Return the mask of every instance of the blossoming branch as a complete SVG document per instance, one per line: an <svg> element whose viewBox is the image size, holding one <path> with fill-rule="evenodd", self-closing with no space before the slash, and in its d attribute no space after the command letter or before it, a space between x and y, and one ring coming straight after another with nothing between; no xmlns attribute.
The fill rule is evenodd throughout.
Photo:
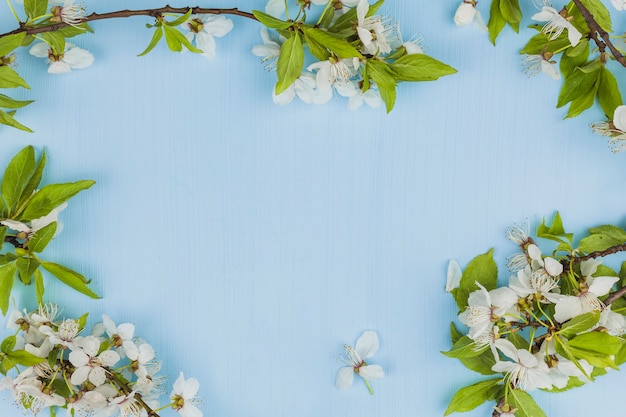
<svg viewBox="0 0 626 417"><path fill-rule="evenodd" d="M226 15L249 19L262 23L261 36L263 44L254 47L251 52L261 57L267 69L276 73L277 79L272 98L278 104L287 104L297 97L306 103L325 104L336 94L349 99L349 109L355 109L365 103L373 107L385 106L388 113L395 105L397 84L403 82L431 81L456 72L453 68L425 54L418 39L404 40L393 19L376 14L385 0L370 4L365 0L269 0L265 10L248 12L233 8L176 7L166 6L160 8L88 14L85 8L71 0L24 0L23 13L19 13L10 0L6 0L19 27L0 35L0 88L29 88L28 84L11 66L16 61L15 49L27 46L31 55L49 60L48 73L63 73L93 65L94 55L67 40L93 31L89 22L146 15L154 20L146 25L152 32L152 36L141 56L147 54L163 41L172 52L187 50L212 59L215 55L217 38L224 36L233 29L233 23ZM14 119L14 111L31 103L0 94L0 123L27 131L31 130Z"/></svg>
<svg viewBox="0 0 626 417"><path fill-rule="evenodd" d="M626 122L623 117L626 112L618 81L626 67L624 35L614 31L611 13L600 0L572 0L559 8L552 5L549 0L533 0L536 10L530 19L535 22L532 26L538 33L531 37L521 50L523 70L530 76L542 73L556 80L564 79L556 105L558 109L569 105L565 118L577 117L597 103L607 120L591 124L592 131L609 138L609 145L614 152L626 150ZM455 23L460 26L472 24L489 33L489 38L494 44L501 31L508 25L517 33L524 18L518 0L491 0L487 26L483 21L475 0L463 0L457 9L454 18ZM622 0L611 0L613 9L620 12L626 9L626 2Z"/></svg>
<svg viewBox="0 0 626 417"><path fill-rule="evenodd" d="M455 260L449 264L447 289L454 297L460 312L458 319L469 329L462 333L453 322L450 329L453 346L445 355L459 360L468 368L489 378L461 389L455 394L445 414L471 410L487 401L495 401L493 417L546 417L530 394L538 389L554 393L582 386L626 362L626 317L626 260L618 272L602 264L601 258L626 251L626 230L614 225L604 225L589 229L589 234L574 244L574 234L565 232L558 212L551 224L540 223L536 236L554 243L543 249L529 234L527 226L509 228L507 235L521 250L508 259L507 266L511 274L506 286L498 286L498 269L493 257L493 249L473 259L463 273Z"/></svg>

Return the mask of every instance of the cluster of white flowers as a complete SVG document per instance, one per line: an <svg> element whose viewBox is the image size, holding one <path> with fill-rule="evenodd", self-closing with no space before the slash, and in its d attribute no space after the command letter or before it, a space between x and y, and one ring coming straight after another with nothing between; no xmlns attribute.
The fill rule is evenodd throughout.
<svg viewBox="0 0 626 417"><path fill-rule="evenodd" d="M549 389L566 387L570 377L576 377L586 383L594 368L584 359L579 359L576 364L556 352L554 340L550 332L567 322L586 313L600 312L600 319L594 327L585 331L599 329L613 336L623 336L626 332L626 321L623 315L611 311L599 298L608 294L619 278L614 276L594 276L601 262L593 258L580 262L580 271L574 280L570 271L565 271L562 263L550 256L543 256L538 246L528 235L527 227L516 226L507 231L507 237L518 245L523 250L509 259L508 265L512 273L508 286L488 290L478 283L479 290L472 292L469 296L466 309L459 314L459 320L469 327L468 336L475 344L477 351L489 345L496 361L491 370L505 374L505 378L513 388L529 391L539 388ZM533 327L532 348L520 349L507 339L506 335L528 327ZM458 285L457 266L450 266L448 276L451 283ZM566 293L561 290L564 283L575 288ZM546 333L542 335L536 331L543 327Z"/></svg>
<svg viewBox="0 0 626 417"><path fill-rule="evenodd" d="M307 66L300 77L284 91L279 94L273 94L273 99L276 104L285 105L291 102L296 97L308 104L324 104L331 100L334 92L349 99L348 106L349 110L355 110L365 103L374 108L380 107L383 103L376 85L372 83L368 91L362 92L362 78L358 71L362 64L359 59L341 59L331 54L328 60L314 62ZM371 55L386 56L398 47L404 47L407 54L415 54L424 53L418 39L403 41L397 25L392 24L391 20L379 15L368 16L370 6L367 0L341 0L342 7L335 11L335 19L356 7L356 32L360 46L360 53ZM266 69L273 71L276 67L276 63L284 38L271 36L265 27L261 29L262 45L257 45L252 48L252 53L262 58L262 62L266 63ZM266 7L266 12L276 17L281 17L285 12L285 0L270 0ZM328 0L311 0L312 4L323 6L328 4Z"/></svg>
<svg viewBox="0 0 626 417"><path fill-rule="evenodd" d="M173 385L169 403L161 407L159 397L165 392L165 377L157 375L162 363L156 360L153 348L135 335L135 326L129 323L116 324L106 315L102 316L103 322L94 325L90 335L85 335L84 325L87 318L57 320L58 309L55 305L47 304L32 312L13 311L6 326L16 331L16 336L11 336L3 342L4 361L13 360L10 367L3 363L2 370L17 370L17 376L5 376L0 382L0 390L9 390L17 406L36 414L46 407L58 407L67 409L67 415L140 417L165 408L172 408L184 417L202 417L196 396L199 385L195 378L185 379L182 373ZM16 364L30 364L20 369Z"/></svg>

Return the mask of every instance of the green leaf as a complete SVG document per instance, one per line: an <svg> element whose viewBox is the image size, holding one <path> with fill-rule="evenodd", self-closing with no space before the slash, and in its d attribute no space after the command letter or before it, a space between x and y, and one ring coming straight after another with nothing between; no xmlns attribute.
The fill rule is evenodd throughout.
<svg viewBox="0 0 626 417"><path fill-rule="evenodd" d="M397 81L428 81L435 80L443 76L453 74L457 72L454 68L435 59L424 54L412 54L403 56L394 62L391 67L394 72Z"/></svg>
<svg viewBox="0 0 626 417"><path fill-rule="evenodd" d="M34 274L35 283L37 300L38 305L42 305L43 303L44 287L43 276L40 270L38 269L37 269Z"/></svg>
<svg viewBox="0 0 626 417"><path fill-rule="evenodd" d="M56 32L63 36L65 39L70 38L90 32L93 33L93 31L87 23L83 23L75 26L68 26L57 30Z"/></svg>
<svg viewBox="0 0 626 417"><path fill-rule="evenodd" d="M278 80L275 93L278 95L283 92L294 83L297 78L301 76L304 63L304 52L301 38L299 33L296 32L282 44L277 62L277 70Z"/></svg>
<svg viewBox="0 0 626 417"><path fill-rule="evenodd" d="M595 311L580 315L575 317L563 324L561 328L557 333L568 339L572 338L577 334L586 331L590 329L597 324L600 318L600 311Z"/></svg>
<svg viewBox="0 0 626 417"><path fill-rule="evenodd" d="M253 10L252 12L255 17L260 23L269 28L281 30L285 30L289 28L294 24L291 22L283 21L261 11L257 10Z"/></svg>
<svg viewBox="0 0 626 417"><path fill-rule="evenodd" d="M456 327L454 323L455 322L451 322L450 327L450 332L451 340L453 344L463 337L463 335Z"/></svg>
<svg viewBox="0 0 626 417"><path fill-rule="evenodd" d="M0 94L0 107L4 108L13 109L21 108L33 102L35 101L33 100L23 100L25 101L16 100L12 99L12 98L2 94Z"/></svg>
<svg viewBox="0 0 626 417"><path fill-rule="evenodd" d="M1 362L0 367L1 365L0 372L3 374L5 374L10 370L16 365L15 361L11 358L5 355L5 356L1 358Z"/></svg>
<svg viewBox="0 0 626 417"><path fill-rule="evenodd" d="M597 78L596 81L593 85L590 91L579 96L572 101L569 107L568 112L565 118L571 118L576 116L591 107L594 103L597 92L599 81Z"/></svg>
<svg viewBox="0 0 626 417"><path fill-rule="evenodd" d="M575 388L585 385L586 384L579 379L580 378L574 377L569 377L567 384L563 387L562 388L558 388L554 386L553 385L551 389L541 389L543 390L552 393L558 393L566 391ZM594 368L597 369L599 368Z"/></svg>
<svg viewBox="0 0 626 417"><path fill-rule="evenodd" d="M444 355L453 358L466 358L475 357L480 355L489 347L486 345L477 350L477 346L474 341L467 336L463 336L457 340L449 351L440 352Z"/></svg>
<svg viewBox="0 0 626 417"><path fill-rule="evenodd" d="M557 39L550 40L550 36L543 33L538 33L531 38L520 52L522 54L538 55L544 52L550 52L554 53L558 51L561 51L571 44L566 34L561 34Z"/></svg>
<svg viewBox="0 0 626 417"><path fill-rule="evenodd" d="M320 61L325 61L329 59L330 53L327 48L322 45L314 39L309 37L309 30L305 29L304 32L305 41L308 46L310 51L312 55Z"/></svg>
<svg viewBox="0 0 626 417"><path fill-rule="evenodd" d="M352 34L355 32L352 29L356 24L358 20L356 12L356 6L342 15L337 18L334 23L330 26L329 31L334 32L332 33L337 33L341 32L345 30L351 30Z"/></svg>
<svg viewBox="0 0 626 417"><path fill-rule="evenodd" d="M185 37L178 30L169 26L165 25L163 27L167 45L170 50L174 52L180 52L182 49L182 44L179 35Z"/></svg>
<svg viewBox="0 0 626 417"><path fill-rule="evenodd" d="M578 249L586 254L597 251L602 251L611 247L625 242L615 239L613 236L605 234L594 234L584 238L580 241Z"/></svg>
<svg viewBox="0 0 626 417"><path fill-rule="evenodd" d="M612 336L607 333L595 331L593 332L585 333L577 336L568 342L571 347L597 353L607 355L614 355L622 348L624 341L618 337Z"/></svg>
<svg viewBox="0 0 626 417"><path fill-rule="evenodd" d="M459 286L451 292L455 299L460 310L464 310L467 305L467 301L470 293L479 289L477 282L484 286L487 290L491 290L495 288L497 284L497 266L493 258L493 248L487 252L472 259L463 273Z"/></svg>
<svg viewBox="0 0 626 417"><path fill-rule="evenodd" d="M21 195L18 203L18 207L22 207L28 199L29 200L33 196L33 192L37 189L41 181L46 162L46 155L45 151L44 151L32 174Z"/></svg>
<svg viewBox="0 0 626 417"><path fill-rule="evenodd" d="M581 2L589 11L593 16L594 19L606 32L611 33L612 31L612 24L610 14L606 7L598 0L581 0Z"/></svg>
<svg viewBox="0 0 626 417"><path fill-rule="evenodd" d="M52 31L54 32L45 32L40 35L49 46L58 54L63 54L65 51L66 41L65 43L65 38L61 33Z"/></svg>
<svg viewBox="0 0 626 417"><path fill-rule="evenodd" d="M161 39L163 35L163 26L161 25L157 25L154 32L151 40L149 44L146 48L142 53L138 54L138 56L143 56L147 54L154 49Z"/></svg>
<svg viewBox="0 0 626 417"><path fill-rule="evenodd" d="M506 337L517 349L521 349L528 350L530 344L529 343L525 338L518 333L509 333Z"/></svg>
<svg viewBox="0 0 626 417"><path fill-rule="evenodd" d="M0 111L0 124L1 124L13 127L23 131L29 132L33 132L31 129L20 123L14 119L12 115L1 110ZM1 79L1 74L0 77Z"/></svg>
<svg viewBox="0 0 626 417"><path fill-rule="evenodd" d="M78 323L79 329L81 331L85 328L89 314L90 313L86 313L82 315L75 321Z"/></svg>
<svg viewBox="0 0 626 417"><path fill-rule="evenodd" d="M15 335L11 335L4 339L0 345L0 351L4 353L8 353L12 352L16 344L17 339Z"/></svg>
<svg viewBox="0 0 626 417"><path fill-rule="evenodd" d="M384 3L384 0L378 0L376 3L372 4L369 5L368 12L366 13L366 17L368 17L373 16Z"/></svg>
<svg viewBox="0 0 626 417"><path fill-rule="evenodd" d="M564 79L568 77L573 73L575 69L585 64L588 58L590 49L589 47L589 43L587 39L582 39L576 47L568 49L562 56L560 63L560 70L563 75ZM571 54L570 51L574 51Z"/></svg>
<svg viewBox="0 0 626 417"><path fill-rule="evenodd" d="M22 87L28 89L30 89L29 85L9 66L0 66L0 88L11 88Z"/></svg>
<svg viewBox="0 0 626 417"><path fill-rule="evenodd" d="M6 230L7 230L6 226L0 226L0 250L2 249L6 235Z"/></svg>
<svg viewBox="0 0 626 417"><path fill-rule="evenodd" d="M0 38L0 56L5 56L17 48L21 46L25 36L25 32L10 35Z"/></svg>
<svg viewBox="0 0 626 417"><path fill-rule="evenodd" d="M321 17L320 17L318 22L319 22L318 26L321 27L327 27L332 21L335 15L335 9L334 9L331 4L330 7L326 7Z"/></svg>
<svg viewBox="0 0 626 417"><path fill-rule="evenodd" d="M89 281L82 275L61 265L54 263L45 261L41 261L41 266L62 282L79 292L95 299L101 298L85 285Z"/></svg>
<svg viewBox="0 0 626 417"><path fill-rule="evenodd" d="M388 113L393 109L396 98L396 83L393 72L387 63L373 59L367 60L366 70L371 79L377 84L381 97L385 104L387 113Z"/></svg>
<svg viewBox="0 0 626 417"><path fill-rule="evenodd" d="M89 188L96 182L91 180L83 180L72 183L54 184L46 185L33 196L26 207L20 218L26 220L31 220L39 218L48 214L55 208L81 191Z"/></svg>
<svg viewBox="0 0 626 417"><path fill-rule="evenodd" d="M165 23L164 21L165 25L175 27L173 26L178 26L187 21L191 15L193 10L190 8L185 14L172 21L166 22Z"/></svg>
<svg viewBox="0 0 626 417"><path fill-rule="evenodd" d="M623 229L617 226L611 225L604 225L593 228L590 228L589 231L590 234L600 234L607 235L613 238L618 241L622 242L626 242L626 230Z"/></svg>
<svg viewBox="0 0 626 417"><path fill-rule="evenodd" d="M28 249L35 253L39 253L43 251L49 243L54 236L56 232L57 226L57 222L55 221L38 230L34 236L29 240L28 245Z"/></svg>
<svg viewBox="0 0 626 417"><path fill-rule="evenodd" d="M523 391L515 389L511 389L509 392L509 401L513 401L512 402L515 408L517 408L516 417L547 417L543 410L539 407L533 398L527 393Z"/></svg>
<svg viewBox="0 0 626 417"><path fill-rule="evenodd" d="M305 36L315 41L319 44L331 51L340 58L344 59L351 58L362 58L361 53L356 48L346 41L320 29L314 28L305 28L304 30Z"/></svg>
<svg viewBox="0 0 626 417"><path fill-rule="evenodd" d="M495 360L493 355L490 349L485 349L481 355L474 357L458 358L466 368L483 375L492 375L497 373L492 370L492 368L495 364Z"/></svg>
<svg viewBox="0 0 626 417"><path fill-rule="evenodd" d="M496 399L493 395L493 388L502 382L502 378L498 378L479 382L461 389L454 395L449 405L444 414L444 416L448 415L454 412L464 412L469 411L477 407L486 401L490 401Z"/></svg>
<svg viewBox="0 0 626 417"><path fill-rule="evenodd" d="M519 25L522 18L522 12L521 12L518 0L500 0L500 11L502 16L516 32L519 32Z"/></svg>
<svg viewBox="0 0 626 417"><path fill-rule="evenodd" d="M22 283L26 285L30 285L32 276L35 271L39 268L40 264L36 259L28 257L21 257L16 260L16 264L18 268L19 276Z"/></svg>
<svg viewBox="0 0 626 417"><path fill-rule="evenodd" d="M5 316L8 310L11 292L13 287L14 279L17 267L15 263L10 263L0 266L0 309Z"/></svg>
<svg viewBox="0 0 626 417"><path fill-rule="evenodd" d="M487 25L490 39L494 46L497 38L507 23L506 19L502 15L500 5L500 0L491 0L490 17Z"/></svg>
<svg viewBox="0 0 626 417"><path fill-rule="evenodd" d="M46 14L48 6L48 0L24 0L24 9L26 14L29 19L34 19Z"/></svg>
<svg viewBox="0 0 626 417"><path fill-rule="evenodd" d="M623 102L617 81L613 74L605 67L603 67L600 74L597 95L598 101L608 119L612 119L616 108Z"/></svg>
<svg viewBox="0 0 626 417"><path fill-rule="evenodd" d="M38 357L24 350L19 350L11 352L7 355L12 359L18 364L24 366L33 366L43 362L47 359Z"/></svg>
<svg viewBox="0 0 626 417"><path fill-rule="evenodd" d="M601 74L599 68L594 70L592 63L582 67L578 67L565 79L558 98L557 107L561 107L571 102L570 108L566 117L573 117L590 107L594 102L598 85L598 81Z"/></svg>
<svg viewBox="0 0 626 417"><path fill-rule="evenodd" d="M5 170L3 179L0 187L4 203L8 210L7 217L9 217L13 214L15 205L18 203L19 199L29 180L34 170L35 164L35 159L34 148L28 145L15 155L10 162Z"/></svg>
<svg viewBox="0 0 626 417"><path fill-rule="evenodd" d="M549 239L554 241L566 243L566 241L562 238L564 238L571 243L573 238L573 234L565 232L559 212L557 211L555 214L552 224L550 226L546 225L545 217L540 224L537 229L537 236L541 238Z"/></svg>

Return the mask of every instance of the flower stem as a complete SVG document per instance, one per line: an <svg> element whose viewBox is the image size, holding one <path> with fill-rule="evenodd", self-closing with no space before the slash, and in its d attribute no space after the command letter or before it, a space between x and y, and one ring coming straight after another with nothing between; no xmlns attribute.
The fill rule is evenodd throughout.
<svg viewBox="0 0 626 417"><path fill-rule="evenodd" d="M50 409L50 417L56 417L56 410L55 406L51 406L49 407Z"/></svg>
<svg viewBox="0 0 626 417"><path fill-rule="evenodd" d="M368 380L366 379L364 379L365 384L368 389L369 392L371 396L372 395L374 394L370 384Z"/></svg>

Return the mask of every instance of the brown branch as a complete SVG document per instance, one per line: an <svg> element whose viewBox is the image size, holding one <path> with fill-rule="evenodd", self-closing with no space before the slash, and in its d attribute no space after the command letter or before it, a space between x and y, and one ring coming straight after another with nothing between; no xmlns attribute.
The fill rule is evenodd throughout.
<svg viewBox="0 0 626 417"><path fill-rule="evenodd" d="M243 17L254 20L257 20L255 16L249 12L242 11L237 8L226 9L222 8L181 7L172 7L168 5L160 8L137 10L123 10L99 14L100 13L93 13L81 19L80 23L86 23L98 20L121 18L125 18L135 16L147 16L157 18L162 16L167 13L178 14L185 14L191 9L194 14L234 15ZM20 33L24 33L31 35L59 30L70 25L64 22L53 23L38 27L32 27L20 22L20 27L10 32L0 34L0 38L10 35Z"/></svg>
<svg viewBox="0 0 626 417"><path fill-rule="evenodd" d="M613 44L608 33L598 24L593 15L583 4L581 0L573 0L574 3L580 11L588 26L591 32L590 35L598 47L601 53L604 53L607 47L616 60L618 62L624 67L626 67L626 59ZM597 35L599 35L601 39L599 39Z"/></svg>
<svg viewBox="0 0 626 417"><path fill-rule="evenodd" d="M609 294L609 296L603 301L606 306L608 306L615 301L625 295L626 295L626 286L620 288L613 292Z"/></svg>
<svg viewBox="0 0 626 417"><path fill-rule="evenodd" d="M4 238L4 242L12 244L15 248L24 248L24 245L18 241L18 239L14 236L5 236Z"/></svg>
<svg viewBox="0 0 626 417"><path fill-rule="evenodd" d="M574 257L570 257L562 260L561 263L564 267L569 268L570 264L575 265L587 260L602 257L620 252L626 251L626 243L624 244L616 245L602 251L595 251L588 254L584 256Z"/></svg>

